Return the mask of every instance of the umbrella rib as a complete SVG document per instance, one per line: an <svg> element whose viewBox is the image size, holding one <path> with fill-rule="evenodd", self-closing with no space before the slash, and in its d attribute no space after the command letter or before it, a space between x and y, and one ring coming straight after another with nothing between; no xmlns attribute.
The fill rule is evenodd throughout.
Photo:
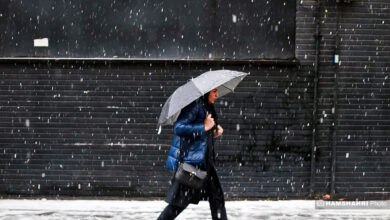
<svg viewBox="0 0 390 220"><path fill-rule="evenodd" d="M221 86L222 86L233 92L234 92L234 90L229 88L222 84Z"/></svg>

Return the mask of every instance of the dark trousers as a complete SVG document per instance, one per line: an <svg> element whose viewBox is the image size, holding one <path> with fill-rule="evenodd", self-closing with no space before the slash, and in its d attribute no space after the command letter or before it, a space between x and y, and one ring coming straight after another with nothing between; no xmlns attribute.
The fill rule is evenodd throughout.
<svg viewBox="0 0 390 220"><path fill-rule="evenodd" d="M171 205L168 205L163 211L160 215L157 220L172 220L176 218L185 208ZM210 202L210 206L212 218L214 220L219 220L219 219L223 220L227 220L227 217L226 210L223 204L216 204L211 202L211 199Z"/></svg>
<svg viewBox="0 0 390 220"><path fill-rule="evenodd" d="M212 177L208 179L208 182L205 188L207 194L210 207L211 211L211 215L213 220L227 220L227 216L224 201L222 189L220 187L219 183L217 184L216 180L211 176ZM176 218L189 204L184 204L184 207L175 206L170 204L163 211L160 215L157 220L171 220ZM217 178L216 175L215 173L215 177Z"/></svg>

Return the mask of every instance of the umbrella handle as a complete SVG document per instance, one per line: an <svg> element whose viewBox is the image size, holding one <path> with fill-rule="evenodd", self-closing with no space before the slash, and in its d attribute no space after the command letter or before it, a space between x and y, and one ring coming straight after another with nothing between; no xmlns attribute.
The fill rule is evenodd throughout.
<svg viewBox="0 0 390 220"><path fill-rule="evenodd" d="M206 108L204 103L202 103L203 110L204 110L206 114L206 118L207 116L207 115L211 114ZM209 130L212 131L216 130L218 125L217 120L216 122L214 118L215 125L214 123L214 126Z"/></svg>

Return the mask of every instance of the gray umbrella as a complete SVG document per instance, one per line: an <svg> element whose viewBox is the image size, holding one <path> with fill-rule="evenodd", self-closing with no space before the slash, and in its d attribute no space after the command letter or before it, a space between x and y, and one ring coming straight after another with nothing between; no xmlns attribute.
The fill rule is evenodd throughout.
<svg viewBox="0 0 390 220"><path fill-rule="evenodd" d="M169 125L174 123L177 119L182 109L189 104L213 89L218 87L219 98L233 91L235 88L243 79L248 73L241 72L237 71L225 70L217 70L213 71L206 72L197 77L192 79L188 82L175 90L171 96L167 100L164 105L162 110L158 121L158 125Z"/></svg>

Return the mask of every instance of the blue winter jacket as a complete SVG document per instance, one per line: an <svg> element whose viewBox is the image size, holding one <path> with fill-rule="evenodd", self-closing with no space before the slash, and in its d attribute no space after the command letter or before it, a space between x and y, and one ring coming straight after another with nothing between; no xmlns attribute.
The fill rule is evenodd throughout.
<svg viewBox="0 0 390 220"><path fill-rule="evenodd" d="M166 163L166 168L173 170L177 170L178 160L179 156L180 142L180 137L181 137L183 153L183 162L191 163L192 164L201 166L205 164L205 157L207 146L207 133L204 126L204 120L206 116L206 113L202 105L202 101L198 99L187 106L182 110L174 126L174 135Z"/></svg>

